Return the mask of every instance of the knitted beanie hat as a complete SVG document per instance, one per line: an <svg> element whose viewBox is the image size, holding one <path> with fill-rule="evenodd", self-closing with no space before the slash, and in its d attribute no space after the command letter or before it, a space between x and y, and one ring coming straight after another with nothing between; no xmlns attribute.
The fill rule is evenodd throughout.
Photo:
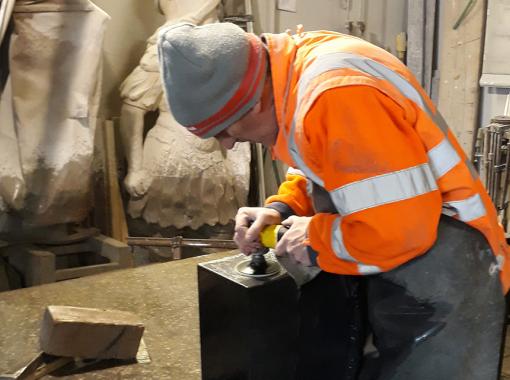
<svg viewBox="0 0 510 380"><path fill-rule="evenodd" d="M231 23L219 23L196 26L187 22L170 26L161 30L158 40L158 51L164 91L173 115L178 122L199 137L206 138L214 136L244 116L260 99L265 79L267 63L265 49L259 38Z"/></svg>

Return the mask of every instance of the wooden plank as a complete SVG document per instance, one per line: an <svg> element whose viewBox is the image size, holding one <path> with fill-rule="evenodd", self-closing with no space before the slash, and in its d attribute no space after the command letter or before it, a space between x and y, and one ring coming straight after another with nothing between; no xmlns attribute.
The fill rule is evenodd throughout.
<svg viewBox="0 0 510 380"><path fill-rule="evenodd" d="M94 252L96 252L114 262L118 263L121 268L133 267L133 256L130 247L124 243L104 235L100 235L91 239L89 242Z"/></svg>
<svg viewBox="0 0 510 380"><path fill-rule="evenodd" d="M29 262L27 269L27 275L25 279L28 286L33 286L55 282L55 255L48 251L40 250L28 250Z"/></svg>
<svg viewBox="0 0 510 380"><path fill-rule="evenodd" d="M65 255L74 254L91 251L91 246L88 242L84 242L84 243L75 244L71 244L59 246L48 247L48 251L49 251L58 256Z"/></svg>
<svg viewBox="0 0 510 380"><path fill-rule="evenodd" d="M58 281L66 280L76 278L93 275L106 272L120 268L118 263L107 263L105 264L100 264L73 268L61 269L55 271L55 280Z"/></svg>
<svg viewBox="0 0 510 380"><path fill-rule="evenodd" d="M17 245L9 248L9 263L19 272L23 275L24 281L26 286L32 286L55 282L55 255L48 251L38 249L33 246L25 245Z"/></svg>
<svg viewBox="0 0 510 380"><path fill-rule="evenodd" d="M108 206L110 209L109 231L111 236L119 241L126 242L128 234L126 218L118 180L118 173L116 156L114 122L108 119L104 124L104 129L103 134L104 138L105 172L106 185L108 197Z"/></svg>

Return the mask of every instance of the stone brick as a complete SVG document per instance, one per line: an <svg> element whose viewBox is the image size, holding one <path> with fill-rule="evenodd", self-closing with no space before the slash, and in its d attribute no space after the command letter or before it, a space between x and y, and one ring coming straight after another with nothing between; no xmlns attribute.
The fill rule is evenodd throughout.
<svg viewBox="0 0 510 380"><path fill-rule="evenodd" d="M43 316L40 339L41 349L46 353L59 356L67 356L84 358L123 359L135 358L144 329L142 322L136 315L123 311L61 306L48 306Z"/></svg>

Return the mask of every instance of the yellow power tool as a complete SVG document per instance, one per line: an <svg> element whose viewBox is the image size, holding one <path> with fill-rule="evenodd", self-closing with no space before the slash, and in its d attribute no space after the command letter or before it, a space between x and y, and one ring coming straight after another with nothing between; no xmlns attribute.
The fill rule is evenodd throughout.
<svg viewBox="0 0 510 380"><path fill-rule="evenodd" d="M281 270L280 264L274 260L270 259L266 260L264 255L268 252L269 248L274 248L279 240L288 229L281 225L271 225L265 227L261 232L259 236L260 242L263 247L261 250L252 254L250 259L245 260L236 265L236 271L243 275L256 278L264 278L272 276L279 273Z"/></svg>

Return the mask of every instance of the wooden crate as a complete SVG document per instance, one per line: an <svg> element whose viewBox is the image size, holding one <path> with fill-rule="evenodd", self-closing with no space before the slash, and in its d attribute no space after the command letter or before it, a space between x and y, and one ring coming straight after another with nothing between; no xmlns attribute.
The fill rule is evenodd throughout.
<svg viewBox="0 0 510 380"><path fill-rule="evenodd" d="M8 260L15 268L23 274L26 286L32 286L86 276L123 268L133 267L133 259L130 247L126 244L112 238L102 235L97 235L80 242L61 245L17 245L9 247ZM77 257L94 254L103 259L104 263L80 266L63 267L58 264L68 257Z"/></svg>

